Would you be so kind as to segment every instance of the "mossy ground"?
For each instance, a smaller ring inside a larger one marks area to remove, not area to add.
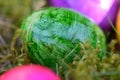
[[[33,63],[28,57],[24,49],[25,48],[24,44],[25,45],[21,40],[19,36],[20,29],[19,31],[19,29],[21,25],[21,21],[24,20],[22,19],[32,13],[32,11],[37,10],[39,10],[47,5],[47,1],[45,0],[10,0],[12,1],[6,0],[0,0],[0,41],[0,74],[15,66],[26,64]],[[64,74],[63,80],[119,80],[120,78],[120,47],[116,39],[114,30],[110,34],[106,35],[107,41],[107,51],[104,52],[107,53],[107,56],[103,57],[102,61],[98,58],[97,54],[99,51],[99,47],[98,49],[94,49],[89,45],[88,45],[86,41],[86,44],[80,44],[80,45],[82,48],[81,54],[82,52],[84,55],[82,59],[83,60],[79,60],[79,54],[75,56],[73,63],[69,65],[67,64],[65,65],[69,68],[65,71],[62,71],[62,73],[58,75],[63,76]],[[57,72],[59,73],[59,69]],[[25,2],[24,3],[24,4],[21,3]],[[20,7],[23,6],[25,7]],[[87,51],[86,49],[87,47]],[[8,3],[9,2],[11,3]],[[89,54],[90,53],[92,54]]]

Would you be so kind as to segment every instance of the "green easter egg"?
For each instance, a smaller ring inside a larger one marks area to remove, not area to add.
[[[23,41],[24,41],[27,48],[28,54],[35,62],[52,68],[55,69],[56,67],[56,65],[61,65],[65,63],[70,64],[73,60],[74,56],[79,53],[80,53],[81,47],[79,44],[80,43],[82,44],[88,41],[90,45],[96,48],[99,46],[100,46],[102,51],[105,51],[106,49],[106,42],[105,37],[103,33],[99,27],[84,16],[83,15],[73,11],[73,10],[62,8],[47,8],[40,11],[36,12],[33,13],[33,14],[23,21],[21,29],[22,33],[21,34]],[[103,53],[98,54],[103,57],[104,53]]]

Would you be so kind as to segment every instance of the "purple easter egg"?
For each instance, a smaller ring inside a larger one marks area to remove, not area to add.
[[[108,20],[108,15],[114,25],[116,16],[118,10],[119,0],[49,0],[51,6],[58,7],[69,8],[74,10],[84,15],[100,26],[103,31],[106,32],[110,31],[112,28]]]

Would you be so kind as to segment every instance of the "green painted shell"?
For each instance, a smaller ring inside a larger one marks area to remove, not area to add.
[[[83,15],[73,11],[69,9],[59,8],[47,8],[40,11],[36,12],[33,13],[33,14],[23,21],[21,29],[22,32],[21,35],[23,37],[23,41],[24,41],[27,47],[28,54],[35,62],[52,68],[55,69],[56,65],[61,65],[65,63],[69,64],[70,63],[72,62],[74,56],[80,52],[81,48],[79,45],[79,43],[83,43],[87,41],[89,41],[89,44],[95,48],[98,47],[99,44],[101,48],[104,52],[106,49],[106,42],[105,37],[103,33],[99,27],[84,16]],[[101,53],[98,55],[102,56],[105,54]]]

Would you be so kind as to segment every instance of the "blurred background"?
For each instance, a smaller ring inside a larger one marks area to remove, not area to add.
[[[0,44],[10,44],[12,39],[13,34],[15,29],[20,27],[21,23],[22,20],[34,11],[39,10],[45,6],[47,5],[47,1],[45,0],[0,0],[0,37]],[[3,41],[5,42],[1,42],[1,41]]]
[[[37,11],[43,8],[44,7],[46,7],[48,3],[47,2],[46,0],[0,0],[0,73],[4,71],[9,68],[14,67],[12,66],[16,65],[16,62],[14,62],[16,58],[14,57],[19,56],[18,55],[21,51],[21,42],[19,38],[19,33],[17,33],[17,31],[20,27],[23,19],[30,15],[33,11]],[[13,57],[13,62],[15,63],[11,63],[10,61],[12,58],[10,57],[10,60],[8,56],[12,56],[8,54],[13,53],[14,56]],[[14,48],[15,47],[17,48]]]

